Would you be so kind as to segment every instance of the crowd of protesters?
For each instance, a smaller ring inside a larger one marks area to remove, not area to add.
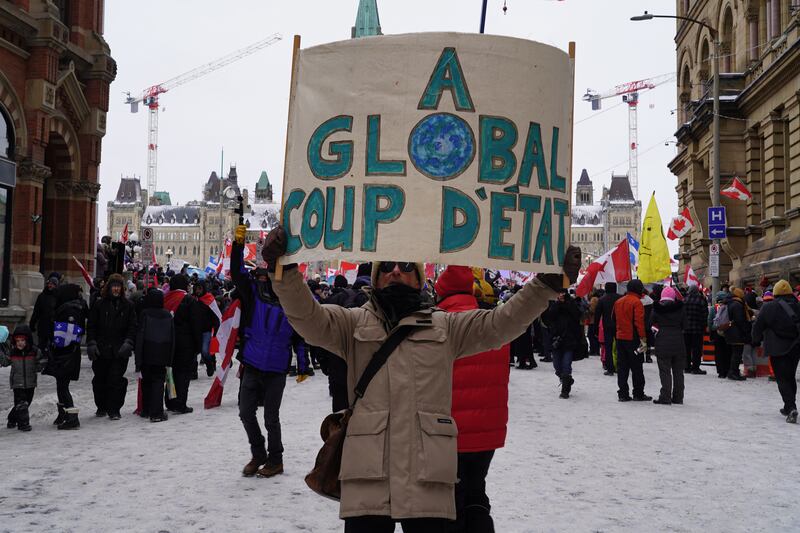
[[[510,367],[533,370],[538,361],[550,363],[560,383],[560,398],[569,399],[574,385],[573,362],[599,355],[603,374],[616,377],[618,401],[651,401],[659,405],[683,404],[686,396],[684,374],[706,375],[701,366],[705,344],[713,345],[717,377],[739,382],[757,374],[757,353],[767,355],[784,404],[780,411],[788,422],[797,422],[796,372],[800,355],[800,290],[781,280],[760,291],[728,287],[713,295],[693,287],[607,283],[583,299],[564,287],[560,277],[539,276],[523,284],[501,278],[497,272],[451,266],[427,280],[422,264],[383,262],[361,264],[352,283],[341,274],[330,280],[289,267],[279,282],[270,268],[282,254],[281,232],[271,232],[264,246],[264,266],[249,269],[243,260],[244,226],[240,226],[231,249],[230,276],[198,276],[159,267],[131,268],[123,274],[107,271],[95,278],[89,296],[54,272],[49,275],[28,324],[17,327],[11,336],[0,326],[0,363],[10,365],[14,402],[8,416],[8,428],[30,431],[29,409],[40,373],[56,378],[58,429],[79,429],[78,409],[69,391],[70,383],[79,379],[83,344],[92,368],[95,416],[119,421],[129,385],[125,377],[131,358],[142,379],[139,415],[155,422],[194,411],[187,401],[191,381],[197,379],[199,366],[213,377],[218,363],[208,347],[224,310],[237,298],[241,306],[238,349],[240,387],[239,415],[250,445],[251,459],[242,469],[245,476],[272,477],[283,472],[280,406],[288,375],[302,382],[319,368],[327,377],[332,413],[355,406],[354,388],[372,355],[394,332],[411,325],[408,344],[401,340],[395,357],[386,362],[392,373],[379,373],[351,418],[349,434],[364,446],[345,448],[342,463],[342,513],[348,531],[389,531],[386,519],[417,520],[407,531],[493,531],[485,482],[495,450],[505,444]],[[418,467],[406,462],[416,454],[426,454],[425,439],[444,456],[426,457],[427,464],[401,496],[391,481]],[[643,366],[656,357],[661,387],[656,399],[646,394]],[[373,459],[367,449],[386,430],[388,462],[382,448]],[[407,394],[427,406],[420,412],[392,395]],[[422,448],[413,439],[397,440],[420,424]],[[564,270],[574,284],[580,254]],[[256,408],[263,407],[266,437],[262,434]],[[456,525],[442,530],[436,525],[453,520]]]

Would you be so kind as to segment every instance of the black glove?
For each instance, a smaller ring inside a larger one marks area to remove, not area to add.
[[[87,354],[90,361],[94,361],[99,358],[99,350],[95,341],[92,341],[87,344]]]
[[[118,357],[123,358],[128,358],[132,355],[133,351],[133,345],[129,340],[125,340],[120,348],[117,353]]]
[[[266,236],[262,250],[262,258],[268,265],[268,269],[272,272],[274,272],[279,259],[286,253],[287,245],[287,238],[285,230],[280,224],[269,232]],[[284,270],[294,268],[298,265],[294,264],[287,264],[283,266]]]
[[[569,285],[574,284],[577,280],[581,264],[581,247],[569,246],[565,253],[563,264],[563,273],[559,274],[538,274],[537,278],[555,291],[559,291],[565,288],[565,277]]]

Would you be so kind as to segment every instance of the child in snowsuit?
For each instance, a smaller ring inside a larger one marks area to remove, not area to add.
[[[37,383],[37,373],[43,369],[42,353],[33,343],[33,336],[29,326],[21,325],[16,328],[12,336],[10,352],[6,353],[0,350],[0,366],[11,366],[10,381],[14,396],[14,406],[9,413],[7,427],[12,428],[16,427],[21,431],[31,431],[29,416],[29,406],[32,401]]]

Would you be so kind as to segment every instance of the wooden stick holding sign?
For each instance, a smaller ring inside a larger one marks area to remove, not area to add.
[[[570,133],[570,148],[569,157],[570,163],[569,168],[573,170],[574,130],[574,92],[576,56],[576,44],[573,40],[568,43],[568,51],[571,74],[572,74],[572,90],[570,98],[572,105],[569,121],[573,126]],[[568,184],[568,197],[573,199],[572,179],[571,175]],[[570,281],[566,275],[562,275],[562,283],[564,288],[570,287]],[[571,243],[571,226],[566,228],[567,238],[567,243]]]
[[[295,95],[295,90],[297,63],[297,59],[301,43],[301,35],[294,35],[291,69],[290,86],[290,93],[288,110],[284,165],[284,173],[281,194],[281,200],[279,216],[279,224],[284,225],[283,214],[283,207],[286,197],[287,184],[288,160],[287,156],[289,148],[292,111],[292,101]],[[282,278],[283,270],[283,265],[279,261],[275,268],[275,277],[279,282]]]

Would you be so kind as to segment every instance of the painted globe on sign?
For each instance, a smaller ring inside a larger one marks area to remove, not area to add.
[[[423,118],[412,130],[409,140],[409,155],[413,164],[418,171],[430,178],[441,181],[449,180],[458,176],[471,164],[475,154],[475,141],[473,132],[468,123],[459,117],[448,113],[436,113]]]

